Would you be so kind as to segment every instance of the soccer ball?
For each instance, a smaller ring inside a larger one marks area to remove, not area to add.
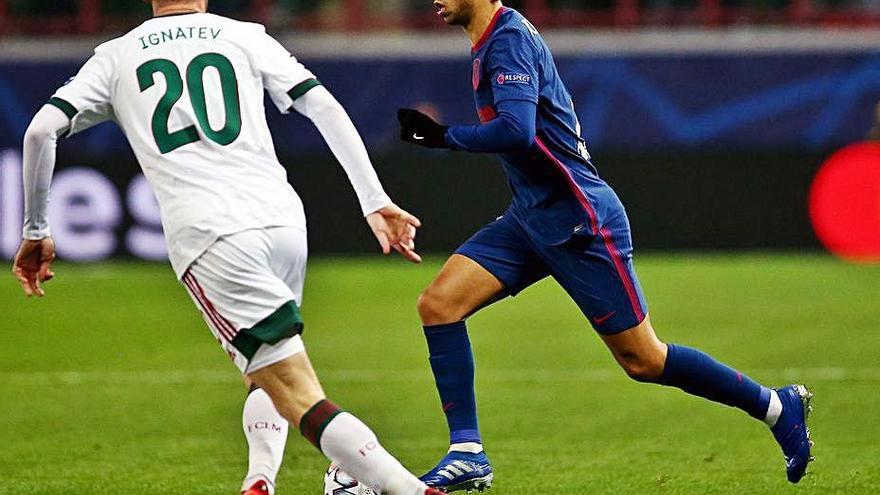
[[[381,495],[381,493],[366,486],[361,484],[352,477],[341,470],[335,463],[331,463],[326,472],[324,478],[324,495]]]

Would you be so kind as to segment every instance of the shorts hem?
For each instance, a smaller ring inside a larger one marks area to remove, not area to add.
[[[286,338],[290,338],[301,334],[304,328],[304,324],[297,305],[294,300],[290,300],[283,304],[271,314],[249,329],[240,330],[231,343],[236,349],[249,359],[253,357],[263,344],[273,345]]]
[[[513,297],[523,290],[525,288],[511,289],[511,285],[495,272],[488,261],[481,257],[473,254],[458,250],[453,253],[459,255],[460,255],[469,259],[479,265],[493,276],[497,280],[503,285],[503,293],[507,296]]]
[[[593,326],[594,330],[601,335],[606,336],[611,336],[620,334],[637,326],[641,324],[646,320],[649,314],[646,311],[645,314],[641,316],[641,319],[637,319],[637,323],[633,325],[627,326],[624,328],[617,328],[617,326],[614,326],[607,330],[605,329],[598,329],[594,324]]]
[[[248,361],[247,365],[243,371],[243,375],[249,375],[285,360],[300,353],[305,351],[305,347],[300,335],[296,335],[283,340],[274,345],[263,344],[257,351],[252,359]]]

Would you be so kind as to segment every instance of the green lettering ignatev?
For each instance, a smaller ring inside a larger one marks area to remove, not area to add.
[[[151,47],[178,40],[200,39],[205,40],[217,40],[222,32],[221,28],[210,28],[206,26],[199,27],[191,26],[186,27],[179,27],[175,29],[171,28],[166,30],[152,33],[138,38],[141,44],[141,49],[145,50]]]

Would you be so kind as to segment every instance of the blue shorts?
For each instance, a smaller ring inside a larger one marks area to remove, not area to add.
[[[505,287],[506,293],[512,296],[545,277],[552,276],[573,299],[597,331],[602,334],[615,334],[641,324],[647,313],[647,306],[634,270],[632,260],[632,245],[628,220],[625,214],[618,215],[615,219],[603,224],[596,236],[586,232],[574,234],[566,241],[557,245],[545,245],[538,242],[508,213],[482,229],[457,249],[456,253],[472,259],[495,276]]]

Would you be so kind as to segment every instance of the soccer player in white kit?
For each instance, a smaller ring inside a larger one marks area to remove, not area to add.
[[[347,173],[367,221],[386,255],[394,248],[410,261],[420,261],[413,244],[419,220],[396,206],[384,192],[361,139],[344,109],[308,70],[260,26],[206,13],[208,0],[152,0],[154,17],[125,35],[100,45],[75,77],[57,92],[34,118],[24,138],[25,217],[22,243],[12,268],[27,295],[45,295],[40,284],[53,278],[51,267],[55,254],[46,214],[57,139],[112,119],[122,128],[158,200],[172,267],[203,315],[211,331],[245,377],[251,391],[244,405],[243,426],[249,445],[249,470],[241,490],[248,495],[271,495],[283,454],[289,421],[323,453],[356,479],[386,495],[419,495],[441,493],[427,487],[384,450],[368,427],[327,400],[304,350],[300,312],[307,254],[306,223],[301,201],[287,181],[285,170],[279,163],[265,117],[264,89],[282,114],[293,109],[312,120]]]

